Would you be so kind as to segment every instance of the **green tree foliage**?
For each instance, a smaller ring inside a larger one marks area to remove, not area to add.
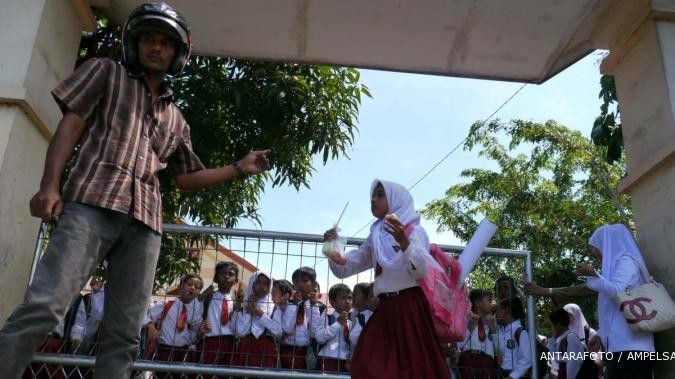
[[[324,165],[328,160],[345,157],[355,137],[358,112],[362,96],[370,96],[368,89],[360,83],[360,75],[356,69],[326,66],[241,60],[214,57],[192,56],[182,76],[173,80],[174,100],[191,127],[193,148],[207,167],[218,167],[232,163],[252,149],[272,148],[272,171],[265,175],[257,175],[197,192],[180,192],[171,183],[171,179],[164,171],[160,177],[164,221],[191,218],[201,224],[233,227],[241,217],[258,221],[258,200],[267,181],[272,181],[273,186],[290,185],[296,188],[307,187],[314,171],[313,160],[318,155]],[[98,31],[83,36],[78,63],[93,57],[121,58],[120,28],[100,19]],[[179,248],[184,242],[165,239],[158,267],[156,286],[172,282],[184,272],[198,269],[200,263]]]
[[[610,164],[621,160],[623,149],[623,145],[622,132],[618,102],[614,77],[609,75],[602,75],[600,82],[601,89],[598,97],[604,101],[600,107],[601,113],[595,120],[591,134],[592,139],[594,144],[603,148],[606,161]]]
[[[588,238],[595,229],[603,224],[622,222],[622,218],[615,205],[618,201],[626,210],[626,219],[631,218],[629,199],[613,192],[623,172],[623,161],[611,166],[603,160],[599,149],[579,133],[553,121],[542,123],[518,120],[507,123],[495,121],[483,126],[478,122],[473,125],[464,147],[467,151],[478,147],[481,155],[495,164],[497,169],[476,168],[464,170],[461,175],[467,182],[451,186],[443,197],[428,204],[422,213],[438,221],[441,230],[449,230],[466,242],[477,228],[477,220],[488,218],[499,226],[498,231],[491,242],[491,246],[532,252],[534,275],[536,282],[548,287],[560,287],[580,283],[575,273],[575,265],[589,258]],[[492,289],[499,272],[512,275],[521,285],[524,281],[523,260],[497,258],[484,258],[471,275],[471,284],[476,287]],[[548,305],[537,313],[543,323],[549,309]],[[500,135],[510,140],[506,146],[499,142]],[[589,311],[594,304],[592,300],[582,305]]]

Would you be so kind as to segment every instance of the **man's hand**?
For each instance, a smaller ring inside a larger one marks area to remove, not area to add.
[[[292,297],[292,301],[296,302],[297,303],[301,302],[303,300],[303,296],[301,292],[299,291],[294,291]]]
[[[264,172],[270,168],[269,157],[271,150],[267,149],[268,150],[252,151],[245,156],[239,160],[239,164],[242,170],[245,174],[256,174]]]
[[[198,300],[202,302],[203,302],[208,299],[209,300],[211,299],[215,290],[213,285],[210,285],[203,291],[198,295]]]
[[[344,324],[348,319],[348,313],[346,312],[340,312],[340,313],[337,320],[340,324]]]
[[[33,217],[38,217],[45,221],[51,221],[52,218],[57,219],[62,214],[63,204],[58,186],[51,186],[51,185],[40,189],[30,200],[30,212]]]
[[[75,339],[71,342],[71,347],[73,352],[77,351],[81,345],[81,340]]]
[[[153,344],[154,344],[158,341],[160,334],[156,327],[154,323],[150,323],[147,328],[148,332],[148,341]]]
[[[210,332],[212,329],[210,321],[206,320],[201,323],[199,328],[199,332],[201,335],[205,335],[205,334]]]
[[[547,291],[545,288],[538,286],[536,282],[526,282],[524,286],[524,291],[526,295],[543,296],[548,295]]]
[[[576,269],[577,269],[577,273],[581,276],[590,277],[597,277],[597,273],[593,267],[587,264],[577,264]]]

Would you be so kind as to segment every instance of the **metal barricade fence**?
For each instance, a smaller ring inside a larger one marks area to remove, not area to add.
[[[187,267],[199,266],[205,288],[212,284],[215,264],[220,261],[232,261],[239,269],[239,283],[245,288],[252,273],[259,270],[266,272],[274,279],[286,279],[290,281],[293,271],[302,266],[309,266],[316,271],[321,294],[327,293],[330,287],[338,283],[347,284],[351,289],[356,283],[373,282],[373,271],[369,270],[346,279],[338,279],[329,271],[327,259],[321,252],[323,236],[319,235],[184,225],[180,224],[164,224],[162,255],[158,269],[164,285],[153,295],[153,299],[161,304],[166,297],[176,295],[180,276],[190,270],[180,271]],[[273,369],[202,364],[199,359],[191,360],[184,358],[180,363],[138,359],[133,366],[137,377],[149,377],[151,372],[162,373],[158,378],[210,378],[214,375],[229,377],[296,378],[346,378],[343,372],[303,371],[277,368]],[[25,377],[40,378],[80,378],[91,377],[95,357],[64,353],[64,348],[56,351],[39,352],[35,354],[34,360]],[[522,259],[523,280],[532,281],[532,264],[530,252],[487,248],[484,256]],[[532,355],[532,377],[538,377],[536,351],[535,311],[533,297],[527,296],[527,327]],[[41,228],[36,247],[33,271],[46,242],[45,229]],[[359,246],[365,239],[349,238],[346,243],[346,251]],[[443,250],[452,254],[459,254],[464,248],[460,246],[440,245]],[[333,310],[328,299],[322,296],[321,301],[328,305],[328,314]],[[278,340],[276,364],[279,368]],[[144,346],[140,346],[142,355]]]

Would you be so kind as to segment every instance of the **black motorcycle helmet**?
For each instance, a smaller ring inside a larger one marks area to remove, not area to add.
[[[176,50],[174,58],[166,75],[176,76],[181,73],[190,56],[191,50],[191,35],[186,21],[179,13],[166,3],[158,2],[149,4],[143,4],[133,10],[125,23],[122,33],[123,61],[126,67],[135,75],[143,75],[138,59],[137,51],[138,35],[144,31],[158,31],[172,36],[176,43]]]

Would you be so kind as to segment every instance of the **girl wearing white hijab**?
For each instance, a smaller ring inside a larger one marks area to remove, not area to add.
[[[277,351],[275,339],[282,336],[281,312],[274,312],[274,305],[271,298],[272,280],[271,276],[263,272],[259,271],[251,275],[244,297],[243,309],[239,310],[240,314],[236,317],[235,333],[240,339],[237,351],[233,357],[233,364],[240,366],[275,368],[277,361]]]
[[[586,264],[577,264],[577,270],[580,275],[585,276],[588,287],[598,292],[598,299],[599,329],[596,336],[589,341],[589,347],[591,351],[601,343],[605,351],[614,353],[615,359],[607,362],[608,379],[623,378],[651,377],[652,367],[650,360],[635,360],[627,359],[629,351],[641,351],[654,352],[653,333],[632,332],[613,298],[616,294],[623,291],[628,287],[635,288],[645,283],[640,274],[639,265],[646,265],[629,230],[622,224],[600,226],[593,234],[589,240],[593,253],[602,263],[601,273],[597,273],[592,267]],[[618,353],[622,353],[623,359],[618,361]]]
[[[329,259],[329,268],[339,278],[345,278],[369,269],[375,268],[373,292],[380,300],[378,307],[364,328],[352,357],[351,372],[353,378],[385,378],[389,379],[408,378],[433,378],[450,379],[448,367],[435,332],[429,304],[417,282],[430,269],[441,269],[429,253],[429,242],[427,234],[419,224],[420,216],[416,213],[412,197],[406,188],[396,183],[376,179],[371,186],[371,213],[378,219],[371,227],[369,236],[359,248],[346,253],[347,264],[341,265]],[[336,232],[331,229],[323,235],[327,241],[336,238]],[[406,227],[413,229],[407,236]]]
[[[587,345],[590,340],[596,335],[596,331],[589,326],[581,309],[578,305],[573,303],[568,303],[563,308],[570,316],[570,322],[569,329],[574,333],[580,338],[582,342]]]

